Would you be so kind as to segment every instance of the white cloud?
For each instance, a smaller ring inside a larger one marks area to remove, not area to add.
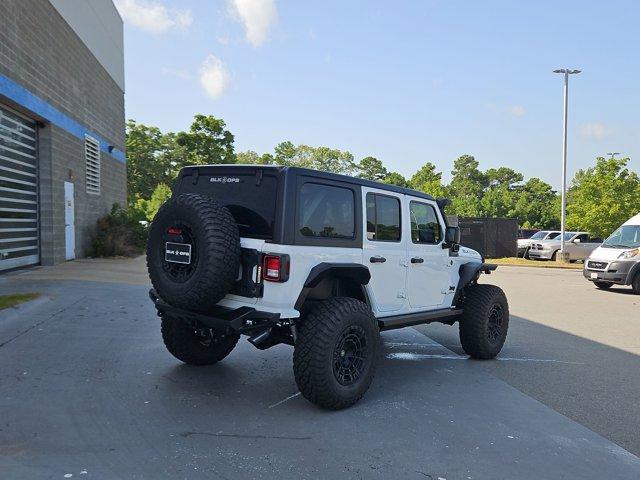
[[[274,0],[228,0],[231,13],[234,18],[243,24],[247,41],[256,47],[264,43],[267,38],[269,29],[277,20],[278,16],[276,6]]]
[[[603,124],[598,122],[593,122],[585,124],[581,127],[581,135],[584,137],[593,139],[597,140],[601,140],[609,136],[612,132],[611,128],[610,128]]]
[[[217,99],[225,90],[228,86],[230,81],[230,76],[222,61],[214,55],[209,55],[203,62],[199,71],[199,78],[202,86],[208,95],[214,99]]]
[[[171,9],[156,1],[144,0],[115,0],[115,4],[124,21],[142,30],[155,34],[163,33],[172,28],[180,29],[187,28],[192,24],[193,20],[191,10]]]
[[[511,107],[510,108],[510,113],[516,117],[521,117],[525,114],[525,110],[523,106],[521,105],[515,105]]]

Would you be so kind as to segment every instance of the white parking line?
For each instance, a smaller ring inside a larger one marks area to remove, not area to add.
[[[270,409],[278,406],[300,395],[301,393],[302,392],[298,392],[274,404],[269,406],[268,408]]]
[[[457,360],[468,360],[469,356],[455,355],[449,355],[429,354],[405,352],[394,352],[386,355],[386,358],[391,359],[416,361],[424,359],[434,359]],[[534,362],[570,364],[575,365],[584,365],[584,363],[578,362],[565,361],[553,359],[520,358],[509,357],[498,357],[494,360],[501,361]]]

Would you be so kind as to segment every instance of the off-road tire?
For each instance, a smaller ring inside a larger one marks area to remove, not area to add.
[[[614,283],[602,281],[593,281],[594,285],[599,289],[603,290],[607,290],[611,288],[613,284]]]
[[[475,359],[491,359],[496,357],[503,347],[507,335],[509,320],[509,311],[507,299],[503,291],[497,286],[485,284],[478,284],[468,287],[465,291],[465,296],[463,306],[464,310],[459,322],[460,340],[464,351],[471,357]],[[499,319],[492,317],[499,309],[500,313]]]
[[[215,331],[200,334],[181,319],[171,315],[163,315],[161,325],[162,338],[167,349],[174,357],[187,364],[200,366],[215,364],[229,355],[236,345],[240,336],[236,334],[227,334]]]
[[[306,399],[320,407],[335,410],[348,407],[356,403],[367,391],[374,377],[378,358],[380,341],[378,324],[369,307],[364,303],[355,299],[343,297],[336,297],[319,303],[304,316],[298,325],[293,360],[294,375],[299,390]],[[344,363],[361,356],[363,359],[360,371],[351,383],[342,376],[349,367],[344,367]],[[362,351],[352,347],[358,342],[345,343],[345,339],[352,335],[360,338],[360,345],[365,344]],[[360,353],[351,355],[354,351]]]
[[[231,289],[238,275],[240,264],[240,238],[237,224],[228,209],[209,197],[193,194],[182,194],[170,199],[160,207],[151,225],[147,249],[147,266],[153,286],[160,298],[173,306],[201,312],[205,312],[218,303]],[[186,265],[168,263],[165,259],[165,245],[167,241],[192,244],[191,264]],[[189,238],[171,236],[168,231],[173,228],[177,228]]]
[[[631,284],[633,292],[638,295],[640,295],[640,272],[637,272]]]

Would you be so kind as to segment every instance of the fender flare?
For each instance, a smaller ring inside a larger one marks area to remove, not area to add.
[[[476,281],[481,273],[491,274],[489,273],[497,269],[498,265],[481,262],[469,262],[459,266],[459,279],[451,305],[456,306],[464,290],[464,288]]]
[[[358,284],[363,286],[369,283],[371,276],[369,269],[364,265],[356,263],[331,263],[323,262],[312,268],[305,282],[298,298],[295,303],[295,307],[298,311],[304,303],[309,292],[322,281],[327,278],[336,278],[352,280]]]

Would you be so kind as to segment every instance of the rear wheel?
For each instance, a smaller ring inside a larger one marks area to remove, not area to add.
[[[611,282],[597,281],[593,281],[594,284],[598,289],[607,290],[611,288],[613,284]]]
[[[196,329],[191,327],[180,318],[165,314],[162,318],[162,337],[167,350],[175,357],[185,363],[198,366],[215,364],[229,355],[236,345],[239,339],[239,335],[226,333],[208,329]]]
[[[509,308],[505,293],[498,287],[493,285],[477,284],[467,288],[465,292],[464,310],[459,323],[461,345],[465,352],[474,359],[492,359],[500,352],[506,339],[509,322]]]
[[[306,399],[324,408],[333,409],[345,408],[354,404],[362,397],[369,387],[374,377],[379,349],[379,332],[377,323],[366,303],[354,299],[337,297],[321,302],[306,315],[298,326],[293,365],[295,380],[300,391]]]

